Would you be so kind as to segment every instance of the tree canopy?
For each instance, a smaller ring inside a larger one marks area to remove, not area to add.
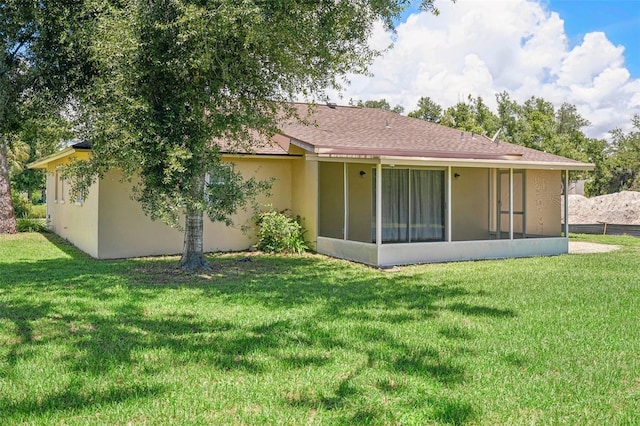
[[[61,112],[72,89],[78,85],[81,79],[90,74],[91,63],[84,55],[83,43],[78,43],[78,36],[90,18],[82,1],[72,0],[43,0],[37,1],[10,0],[0,3],[0,36],[4,48],[0,55],[0,233],[15,233],[16,225],[11,198],[10,174],[20,171],[25,162],[33,155],[45,153],[56,147],[61,134],[50,138],[52,129],[63,126]],[[23,179],[16,182],[27,184],[26,174]]]
[[[209,268],[202,252],[202,220],[204,213],[213,220],[229,222],[233,213],[266,184],[252,180],[244,180],[228,165],[221,161],[221,151],[250,151],[275,133],[280,119],[295,115],[287,102],[302,95],[309,100],[322,98],[327,88],[340,88],[347,73],[365,73],[369,64],[380,52],[371,49],[367,42],[375,23],[381,21],[391,28],[395,17],[409,4],[403,0],[321,0],[310,2],[283,0],[238,2],[234,1],[164,0],[152,2],[144,0],[123,0],[119,2],[95,2],[94,20],[85,41],[97,73],[77,96],[83,133],[94,144],[90,162],[74,164],[69,170],[75,192],[88,188],[92,181],[114,166],[124,171],[125,176],[141,176],[133,194],[150,216],[176,226],[184,211],[185,242],[181,264],[184,269]],[[425,0],[421,7],[434,11],[433,0]]]
[[[386,99],[383,98],[378,100],[367,100],[365,101],[359,100],[357,104],[358,108],[359,107],[379,109],[386,111],[394,112],[400,114],[404,113],[404,109],[401,105],[397,105],[392,107]]]
[[[458,102],[455,106],[447,108],[439,122],[443,125],[480,134],[493,134],[498,128],[498,120],[495,114],[492,113],[481,97],[474,98],[469,96],[467,102]]]
[[[586,190],[589,194],[596,195],[604,194],[626,190],[640,191],[640,115],[636,113],[632,119],[632,130],[626,133],[619,129],[611,130],[612,141],[609,145],[603,144],[602,149],[596,153],[599,167],[597,167],[592,178],[586,185]]]
[[[422,96],[418,101],[416,109],[408,113],[408,117],[418,118],[429,122],[438,123],[442,120],[442,107],[439,105],[429,97]]]

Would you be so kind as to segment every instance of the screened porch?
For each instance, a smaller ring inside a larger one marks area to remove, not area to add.
[[[567,252],[568,244],[561,222],[561,200],[566,173],[556,170],[522,170],[510,168],[427,165],[415,161],[403,164],[380,161],[376,163],[332,159],[318,162],[318,232],[316,248],[318,252],[377,266],[387,266],[416,263],[558,254]]]

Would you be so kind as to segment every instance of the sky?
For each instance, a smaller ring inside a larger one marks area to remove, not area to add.
[[[375,28],[370,40],[372,47],[383,49],[394,44],[369,67],[374,77],[349,76],[351,84],[340,93],[330,93],[331,100],[343,104],[353,101],[385,98],[392,105],[403,105],[405,113],[414,110],[420,96],[428,96],[445,108],[466,100],[468,96],[480,97],[496,112],[495,94],[506,91],[520,103],[533,96],[541,97],[559,107],[564,101],[577,106],[578,112],[592,124],[583,129],[588,136],[609,139],[609,131],[617,127],[630,132],[632,115],[640,113],[640,0],[458,0],[454,3],[447,0],[436,0],[439,16],[418,12],[417,3],[399,19],[395,34],[387,33],[381,25]]]

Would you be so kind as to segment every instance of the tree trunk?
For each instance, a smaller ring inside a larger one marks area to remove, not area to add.
[[[211,266],[204,256],[203,247],[203,211],[187,207],[185,217],[185,224],[183,252],[180,264],[181,269],[187,271],[211,270]],[[204,176],[196,176],[194,179],[194,190],[197,194],[202,195],[204,191],[204,186],[205,180]]]
[[[182,257],[180,263],[180,268],[186,271],[211,270],[211,266],[204,256],[203,249],[203,212],[191,209],[187,209],[186,216],[186,224],[184,234],[184,244]]]
[[[14,209],[11,196],[9,172],[7,158],[7,147],[4,137],[0,136],[0,234],[13,234],[17,232],[17,227]]]

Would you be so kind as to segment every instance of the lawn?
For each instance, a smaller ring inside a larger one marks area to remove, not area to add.
[[[576,237],[582,240],[621,244],[623,249],[611,253],[427,265],[381,271],[316,255],[282,257],[253,254],[211,255],[216,271],[208,275],[186,275],[173,268],[177,258],[95,261],[48,233],[0,237],[0,424],[147,424],[418,424],[526,424],[625,425],[640,424],[640,239],[617,237]]]

